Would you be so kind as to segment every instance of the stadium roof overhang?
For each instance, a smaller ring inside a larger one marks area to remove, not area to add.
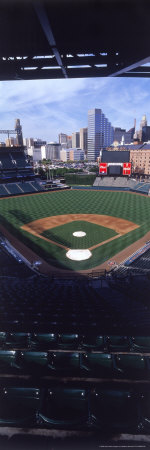
[[[149,24],[150,10],[150,0],[46,0],[28,0],[24,1],[0,0],[0,80],[16,80],[91,77],[121,76],[136,77],[150,77],[150,66],[144,64],[150,63],[150,28]]]

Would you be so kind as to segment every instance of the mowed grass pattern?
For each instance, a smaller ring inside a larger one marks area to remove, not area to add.
[[[116,254],[120,251],[145,235],[150,229],[150,198],[125,192],[91,191],[81,191],[69,190],[65,191],[26,196],[3,199],[0,200],[0,222],[16,236],[50,263],[57,267],[67,268],[71,270],[81,270],[90,269],[102,263]],[[47,242],[22,230],[21,226],[34,220],[54,215],[69,214],[102,214],[122,218],[133,222],[139,225],[139,228],[97,248],[92,251],[92,256],[88,261],[76,262],[69,260],[66,256],[66,251],[53,244]]]
[[[91,223],[84,221],[75,221],[51,229],[43,232],[42,235],[58,243],[68,247],[72,249],[87,249],[92,246],[111,238],[117,234],[115,231],[108,228]],[[86,235],[82,237],[76,237],[72,234],[77,231],[82,231],[86,233]]]

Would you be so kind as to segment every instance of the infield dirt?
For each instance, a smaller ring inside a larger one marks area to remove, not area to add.
[[[91,250],[115,239],[116,239],[122,235],[134,230],[140,226],[133,223],[133,222],[129,221],[119,218],[106,215],[90,214],[68,214],[66,215],[62,215],[52,216],[36,220],[22,226],[21,228],[26,231],[33,235],[52,243],[66,250],[70,249],[69,248],[61,244],[51,240],[41,235],[45,230],[49,229],[69,223],[77,220],[90,222],[116,231],[118,233],[117,236],[112,237],[104,241],[88,248]]]

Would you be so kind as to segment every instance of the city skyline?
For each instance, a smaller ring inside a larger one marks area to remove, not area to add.
[[[150,113],[149,109],[150,91],[150,79],[131,78],[91,78],[89,79],[46,80],[12,81],[6,81],[0,82],[0,100],[1,104],[0,121],[0,129],[13,129],[15,119],[19,117],[22,127],[23,137],[31,137],[44,139],[48,142],[53,141],[58,141],[58,134],[62,132],[70,135],[74,132],[78,131],[88,125],[88,110],[95,108],[101,108],[113,127],[119,127],[129,129],[134,125],[134,117],[137,121],[137,125],[136,129],[139,129],[141,118],[146,113],[148,124],[150,123]],[[1,140],[6,136],[1,136]]]

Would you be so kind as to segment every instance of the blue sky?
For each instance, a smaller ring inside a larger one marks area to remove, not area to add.
[[[113,126],[118,126],[129,129],[133,126],[134,118],[137,118],[137,128],[138,130],[142,115],[146,114],[149,126],[150,124],[150,79],[130,78],[115,78],[110,78],[69,79],[53,80],[37,80],[0,82],[0,129],[14,129],[14,123],[16,118],[20,118],[23,131],[23,137],[31,137],[45,139],[49,142],[52,141],[58,141],[58,133],[63,132],[69,135],[83,127],[87,127],[88,115],[88,110],[92,108],[101,108],[105,115],[109,120]],[[5,136],[1,135],[0,140],[4,140]]]

